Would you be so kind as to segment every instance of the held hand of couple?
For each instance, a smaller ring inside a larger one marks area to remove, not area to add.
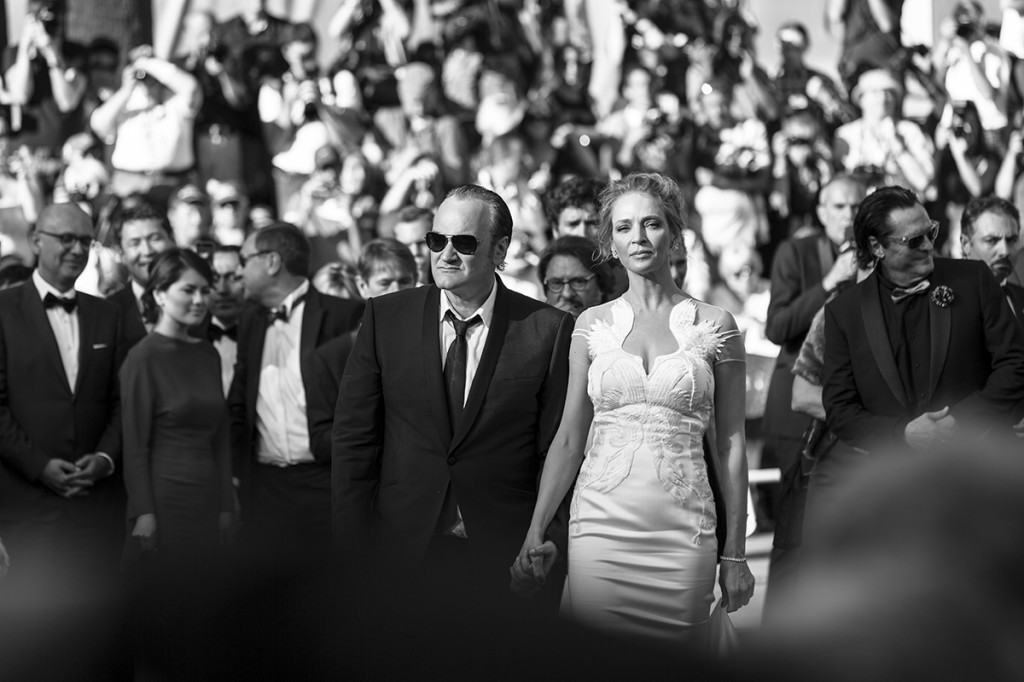
[[[723,596],[723,602],[726,608],[727,612],[731,613],[748,604],[752,597],[755,584],[755,579],[746,562],[722,561],[720,566],[719,581]]]
[[[521,597],[528,597],[532,596],[542,589],[549,573],[558,558],[558,550],[555,544],[549,540],[538,543],[528,540],[510,568],[511,582],[510,587],[514,593]]]

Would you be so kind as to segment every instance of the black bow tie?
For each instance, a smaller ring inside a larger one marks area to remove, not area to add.
[[[77,305],[77,299],[74,297],[62,297],[56,296],[52,293],[47,293],[43,300],[44,309],[50,309],[58,306],[63,308],[68,314],[73,313]]]
[[[895,287],[891,294],[892,303],[898,303],[907,298],[923,294],[928,290],[929,284],[929,280],[923,280],[913,287],[905,288]]]
[[[273,325],[275,321],[280,320],[286,322],[289,320],[290,315],[305,298],[305,294],[296,298],[289,307],[283,304],[277,308],[267,309],[267,315],[268,325]]]
[[[281,307],[267,310],[267,316],[268,324],[270,325],[279,320],[287,322],[289,317],[289,311],[287,307],[282,305]]]
[[[228,328],[224,328],[213,324],[210,324],[208,328],[208,341],[215,342],[225,337],[237,341],[237,325]]]

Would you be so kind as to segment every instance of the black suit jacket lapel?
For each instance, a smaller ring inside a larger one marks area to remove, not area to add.
[[[92,302],[85,297],[78,295],[79,346],[78,350],[79,366],[76,378],[75,396],[79,395],[83,383],[83,379],[88,369],[87,359],[93,343],[97,335],[97,326],[96,311],[92,306]]]
[[[123,332],[125,338],[133,339],[145,337],[148,333],[135,296],[130,282],[127,286],[109,297],[111,301],[117,303],[125,313],[124,319],[125,325]]]
[[[264,350],[266,330],[268,325],[265,312],[260,306],[253,304],[248,310],[251,320],[247,337],[246,349],[244,349],[246,366],[246,392],[247,412],[250,425],[255,433],[255,412],[261,372],[262,355]],[[240,347],[239,352],[243,352]]]
[[[431,415],[437,434],[441,437],[443,445],[447,449],[452,437],[446,397],[441,356],[439,317],[441,290],[432,285],[427,293],[424,306],[421,337],[418,347],[425,355],[424,362],[420,365],[424,368],[422,385],[431,407]]]
[[[860,307],[869,347],[880,373],[889,389],[903,407],[908,409],[908,402],[890,345],[879,298],[878,284],[876,275],[872,274],[860,289]]]
[[[21,308],[24,317],[34,335],[39,341],[69,394],[72,393],[60,353],[56,338],[41,300],[38,290],[31,280],[23,285]]]
[[[926,304],[931,306],[929,317],[930,337],[930,350],[929,379],[927,396],[931,396],[935,390],[945,364],[949,346],[951,331],[951,322],[952,306],[942,307],[934,304],[933,306],[929,300]]]
[[[452,450],[458,446],[465,437],[478,415],[495,370],[508,328],[508,312],[509,302],[507,292],[500,279],[496,278],[495,283],[497,290],[490,328],[464,409],[462,417],[456,428],[451,445]]]
[[[309,395],[308,388],[312,386],[314,352],[318,344],[325,313],[321,303],[320,295],[311,285],[305,298],[303,316],[300,333],[300,371],[307,396],[307,407],[309,403]]]
[[[1004,284],[1004,291],[1007,297],[1010,306],[1016,319],[1020,325],[1024,326],[1024,287],[1010,283]]]

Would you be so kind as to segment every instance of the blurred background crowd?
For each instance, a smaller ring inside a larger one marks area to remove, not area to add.
[[[357,298],[430,281],[425,239],[434,210],[449,189],[471,181],[497,191],[512,209],[517,230],[502,277],[511,288],[575,313],[622,293],[624,274],[595,257],[596,197],[606,181],[633,171],[658,171],[678,180],[691,206],[686,255],[675,270],[687,293],[732,311],[744,332],[749,357],[748,414],[755,466],[759,424],[779,348],[798,340],[767,324],[776,251],[788,239],[821,234],[828,217],[818,192],[840,173],[871,187],[898,183],[916,191],[940,225],[937,247],[943,255],[961,257],[960,214],[970,198],[997,195],[1015,202],[1021,191],[1024,2],[857,0],[771,4],[773,30],[766,36],[756,11],[769,5],[745,0],[338,0],[328,3],[139,3],[9,0],[0,105],[0,281],[11,284],[31,274],[30,229],[43,205],[75,201],[95,218],[97,239],[78,289],[107,296],[130,287],[132,258],[144,274],[149,243],[123,244],[122,216],[144,204],[167,216],[175,243],[209,255],[280,219],[302,228],[312,244],[312,284],[327,294]],[[372,244],[379,238],[396,238],[415,258],[415,273],[399,272],[404,258]],[[809,58],[814,35],[839,59],[824,66]],[[849,235],[829,235],[840,253]],[[925,23],[930,45],[915,44]],[[104,28],[102,17],[121,17]]]

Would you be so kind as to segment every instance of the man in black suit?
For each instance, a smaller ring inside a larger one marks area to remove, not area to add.
[[[965,258],[982,261],[986,263],[1000,284],[1018,323],[1024,327],[1024,287],[1007,281],[1013,270],[1013,260],[1020,249],[1020,238],[1019,211],[1012,203],[998,197],[991,196],[972,199],[966,206],[961,219],[961,247]]]
[[[316,350],[325,343],[356,328],[362,315],[363,303],[322,295],[311,286],[308,276],[311,247],[298,227],[278,222],[249,235],[239,252],[246,295],[251,304],[244,308],[239,322],[237,362],[229,397],[236,476],[240,479],[241,517],[251,536],[282,542],[298,552],[328,550],[331,543],[331,453],[330,418],[336,396],[326,400],[315,390]],[[345,363],[339,354],[334,364]]]
[[[948,443],[1003,438],[1021,417],[1024,406],[1024,338],[990,269],[980,262],[933,258],[937,228],[913,192],[900,187],[885,187],[868,196],[861,205],[854,226],[858,260],[863,267],[875,263],[875,272],[826,306],[823,401],[829,426],[842,442],[817,463],[812,477],[807,510],[825,502],[828,494],[864,459],[906,449],[929,453]]]
[[[438,592],[449,596],[455,590],[501,598],[508,593],[510,563],[520,549],[536,501],[538,479],[565,401],[572,316],[508,290],[495,273],[504,260],[512,232],[512,218],[504,201],[491,191],[468,184],[453,190],[439,207],[428,239],[434,284],[371,299],[341,383],[333,432],[335,532],[344,561],[359,562],[371,555],[395,570],[439,578]],[[549,541],[565,552],[564,515],[548,529]]]
[[[121,311],[123,333],[129,348],[146,336],[154,320],[148,320],[142,300],[142,296],[149,277],[149,266],[157,254],[175,246],[166,216],[150,204],[140,200],[124,209],[117,223],[118,227],[114,232],[114,241],[127,268],[130,276],[129,285],[109,296],[108,300],[116,304]]]
[[[775,598],[793,577],[797,568],[801,513],[805,491],[798,465],[803,433],[810,423],[809,416],[791,410],[793,379],[792,369],[815,315],[824,305],[829,295],[838,287],[854,279],[857,270],[854,251],[851,247],[853,219],[866,191],[862,181],[840,174],[820,190],[817,212],[824,229],[817,235],[783,241],[774,257],[771,278],[771,295],[766,322],[766,337],[782,346],[770,384],[763,423],[765,439],[763,465],[777,465],[783,473],[774,507],[777,521],[770,564],[771,579],[766,592],[766,610],[772,610]]]
[[[214,279],[210,296],[210,316],[205,327],[206,337],[216,348],[221,359],[222,380],[226,397],[232,382],[237,356],[237,341],[238,323],[244,300],[245,293],[239,247],[217,245],[212,250],[209,257]]]
[[[117,371],[124,354],[118,310],[110,303],[73,290],[74,283],[85,267],[94,233],[89,217],[73,203],[44,207],[30,240],[39,263],[29,282],[0,293],[0,532],[12,558],[12,571],[29,574],[36,570],[47,575],[56,569],[67,575],[91,575],[95,571],[112,573],[116,567],[120,544],[124,536],[123,485],[115,473],[122,453]]]

